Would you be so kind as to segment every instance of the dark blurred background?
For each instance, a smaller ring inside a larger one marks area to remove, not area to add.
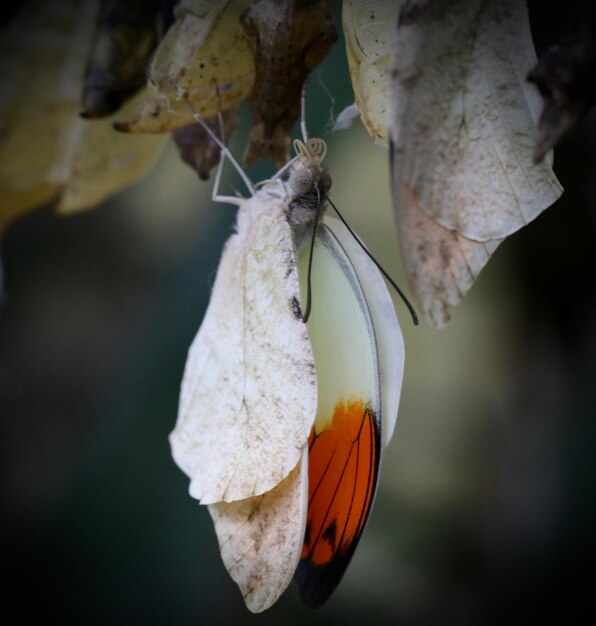
[[[151,175],[94,210],[60,219],[46,208],[15,221],[0,242],[4,282],[0,324],[0,477],[4,512],[1,539],[5,623],[162,625],[219,624],[487,624],[540,619],[584,608],[592,615],[590,577],[594,527],[594,419],[596,412],[596,262],[596,116],[592,113],[555,151],[555,171],[565,190],[562,198],[535,221],[501,245],[446,329],[413,328],[404,308],[396,301],[406,340],[406,376],[396,433],[383,462],[381,483],[369,526],[342,584],[324,607],[315,612],[302,608],[292,585],[273,608],[258,617],[248,613],[237,589],[222,566],[209,514],[187,495],[188,481],[171,460],[167,438],[176,420],[178,393],[186,352],[204,313],[222,245],[232,230],[234,209],[210,202],[210,183],[202,183],[168,144]],[[324,134],[330,117],[351,102],[342,40],[312,79],[307,119],[312,133],[328,140],[334,199],[386,268],[404,284],[391,214],[386,154],[358,125],[335,135]],[[232,149],[240,155],[249,125],[246,107]],[[552,14],[535,17],[538,51]],[[274,168],[265,163],[250,171],[254,180],[268,175]]]

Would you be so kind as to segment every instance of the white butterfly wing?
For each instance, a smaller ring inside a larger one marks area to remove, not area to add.
[[[384,280],[379,270],[344,225],[338,220],[326,215],[323,220],[323,225],[329,229],[339,245],[338,254],[344,253],[348,257],[361,285],[372,321],[378,354],[381,401],[382,429],[383,446],[387,445],[393,434],[396,421],[401,392],[405,354],[403,337],[392,299]]]
[[[219,543],[222,559],[232,579],[238,584],[248,609],[257,614],[273,605],[292,580],[300,557],[304,536],[308,498],[308,449],[304,448],[302,462],[282,482],[268,493],[232,503],[217,503],[208,506],[213,520]]]
[[[324,603],[342,578],[363,532],[373,503],[383,447],[393,432],[402,381],[404,351],[401,333],[390,296],[379,271],[342,224],[326,216],[318,230],[314,252],[312,278],[312,310],[308,325],[316,362],[319,400],[314,430],[309,441],[309,499],[304,547],[296,574],[302,600],[308,606],[314,608]],[[308,250],[304,250],[299,258],[303,287],[306,280]]]
[[[273,200],[259,194],[240,208],[237,233],[226,244],[205,318],[189,352],[182,385],[178,421],[170,439],[174,460],[191,479],[190,494],[205,504],[238,500],[261,494],[273,488],[295,468],[306,444],[316,411],[317,397],[316,375],[311,345],[299,306],[300,296],[293,239],[280,200]],[[278,204],[266,206],[265,201]]]

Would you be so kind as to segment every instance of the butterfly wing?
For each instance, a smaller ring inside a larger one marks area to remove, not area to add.
[[[403,372],[403,341],[391,298],[378,270],[339,221],[326,217],[319,230],[315,245],[312,284],[313,309],[308,324],[313,346],[318,374],[318,408],[316,421],[309,442],[309,498],[304,546],[296,575],[302,599],[307,606],[315,607],[324,603],[342,578],[364,529],[374,498],[383,444],[387,442],[394,428]],[[305,253],[298,262],[306,264]]]
[[[292,234],[280,201],[256,195],[239,208],[238,232],[229,239],[224,250],[213,289],[211,300],[200,329],[190,349],[183,378],[178,419],[170,440],[175,461],[191,479],[190,494],[205,504],[223,501],[229,502],[259,495],[273,488],[295,468],[306,445],[316,411],[317,385],[312,349],[299,304],[300,294]],[[264,205],[266,201],[279,203],[273,207]]]
[[[213,520],[223,561],[232,579],[238,584],[248,608],[255,613],[263,611],[275,603],[291,581],[300,557],[305,528],[308,497],[308,449],[304,448],[302,462],[278,485],[266,494],[231,503],[220,502],[208,506]]]

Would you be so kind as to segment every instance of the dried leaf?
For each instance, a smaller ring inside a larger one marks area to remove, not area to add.
[[[409,186],[404,182],[399,191],[400,197],[393,200],[401,207],[399,232],[400,244],[405,264],[405,269],[415,298],[426,320],[435,327],[443,326],[450,319],[450,310],[460,302],[471,287],[480,272],[503,239],[498,239],[481,242],[467,238],[456,231],[447,229],[426,213],[420,205]]]
[[[357,106],[363,123],[370,135],[387,145],[388,139],[386,124],[386,113],[389,90],[389,76],[396,35],[396,29],[400,5],[399,1],[389,2],[382,0],[369,0],[365,2],[358,0],[343,0],[342,22],[346,45],[346,50],[351,80]]]
[[[220,148],[199,124],[193,123],[173,131],[172,135],[178,148],[182,160],[195,170],[202,180],[208,180],[211,169],[217,165],[220,159]],[[228,140],[236,126],[238,114],[238,107],[222,112],[223,130],[224,137]],[[218,116],[205,119],[205,123],[211,128],[216,135],[220,135],[219,120]]]
[[[175,23],[171,26],[158,48],[150,68],[148,84],[150,94],[127,122],[120,122],[115,126],[119,131],[139,133],[159,133],[168,132],[195,122],[186,100],[204,117],[211,117],[218,112],[235,106],[250,93],[254,76],[254,62],[239,19],[251,0],[217,0],[209,2],[202,0],[186,0],[177,7]],[[185,90],[187,98],[180,98],[175,88]]]
[[[540,162],[549,150],[553,148],[561,137],[576,125],[578,121],[596,102],[596,7],[591,0],[577,0],[563,12],[561,17],[564,23],[560,38],[541,55],[538,63],[528,75],[528,79],[538,87],[543,98],[543,107],[539,123],[539,133],[536,143],[534,155],[535,162]]]
[[[115,112],[126,99],[145,85],[148,61],[157,43],[157,15],[161,4],[160,0],[103,0],[99,11],[94,39],[85,74],[82,116],[88,118],[103,117]]]
[[[55,162],[52,171],[53,179],[61,181],[64,186],[58,203],[55,208],[60,213],[65,214],[93,207],[141,178],[151,169],[158,157],[167,137],[151,135],[130,136],[116,132],[113,127],[114,116],[98,120],[72,119],[67,132],[63,136],[64,143],[61,158]],[[122,108],[123,113],[134,111],[146,94],[144,90],[124,104]]]
[[[3,84],[0,97],[0,230],[18,216],[50,202],[59,192],[63,185],[49,174],[53,164],[61,152],[65,127],[78,116],[80,96],[86,56],[92,38],[98,7],[97,2],[79,2],[75,0],[58,0],[49,4],[40,0],[28,4],[1,33],[0,40],[0,61]]]
[[[549,164],[539,167],[532,165],[533,144],[540,101],[535,88],[525,82],[525,77],[535,61],[525,4],[522,0],[498,0],[491,2],[458,0],[457,2],[432,4],[418,19],[403,24],[398,33],[394,89],[395,107],[393,121],[397,153],[409,152],[399,165],[402,179],[408,180],[425,210],[444,226],[479,241],[505,237],[529,222],[558,197],[560,188]]]
[[[62,0],[50,4],[41,1],[30,4],[3,33],[0,42],[0,55],[3,65],[4,88],[1,93],[0,108],[0,158],[3,165],[0,175],[0,230],[20,214],[47,204],[56,204],[57,211],[65,213],[93,206],[136,180],[152,165],[163,142],[162,137],[145,137],[133,138],[120,135],[112,129],[112,119],[84,120],[79,115],[86,52],[90,45],[98,8],[98,3]],[[134,101],[124,106],[135,107]]]
[[[463,297],[501,239],[525,225],[556,200],[562,190],[550,166],[552,158],[537,166],[532,159],[536,122],[540,105],[538,93],[524,79],[535,60],[525,4],[522,0],[469,1],[457,0],[449,3],[406,3],[400,15],[392,77],[390,127],[394,205],[402,249],[414,294],[427,319],[436,326],[446,322],[451,308]]]
[[[300,103],[303,84],[308,75],[326,56],[337,37],[332,18],[330,2],[326,0],[255,0],[243,16],[242,21],[254,55],[256,71],[254,84],[250,97],[253,119],[244,158],[245,165],[249,165],[261,158],[270,157],[279,167],[288,161],[290,153],[290,133],[300,114]]]

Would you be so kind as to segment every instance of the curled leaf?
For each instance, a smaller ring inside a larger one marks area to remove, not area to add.
[[[419,304],[426,320],[435,327],[443,326],[450,318],[451,309],[456,306],[472,286],[478,275],[502,240],[475,241],[454,230],[447,229],[426,213],[407,184],[403,184],[397,192],[400,197],[394,197],[395,204],[400,206],[399,223],[400,244],[407,274],[415,299]]]
[[[326,0],[255,0],[241,18],[255,59],[256,74],[250,98],[253,120],[243,161],[249,165],[261,158],[269,157],[280,166],[288,161],[290,153],[290,133],[300,114],[300,103],[303,85],[308,75],[326,56],[337,37],[332,18],[330,2]]]
[[[119,131],[135,133],[164,133],[195,122],[186,100],[204,117],[212,117],[218,112],[235,106],[250,93],[254,75],[254,62],[240,22],[240,16],[249,4],[249,0],[219,0],[209,3],[199,0],[186,0],[175,9],[176,20],[159,45],[149,70],[148,88],[149,92],[144,101],[128,120],[115,124]],[[180,97],[179,90],[184,92],[185,98]]]
[[[390,127],[394,208],[403,252],[413,293],[428,320],[437,326],[447,321],[450,308],[460,301],[500,241],[532,220],[557,199],[562,190],[551,168],[551,157],[539,165],[533,164],[533,148],[540,95],[524,80],[535,59],[525,3],[520,0],[470,1],[458,0],[448,3],[405,3],[400,15],[392,73]]]
[[[167,137],[150,135],[142,136],[130,136],[116,132],[113,127],[114,116],[98,120],[71,119],[62,135],[63,146],[60,156],[54,163],[50,173],[52,179],[61,183],[63,187],[55,208],[57,212],[65,214],[93,207],[141,178],[151,169],[158,157]],[[134,110],[145,94],[144,90],[124,104],[121,110],[125,112]]]
[[[182,160],[195,170],[202,180],[208,180],[211,169],[217,165],[220,159],[220,148],[199,124],[193,123],[173,131],[172,135],[177,146]],[[238,108],[236,107],[223,112],[221,116],[223,123],[223,134],[225,138],[229,138],[236,126],[238,114]],[[220,132],[218,115],[204,120],[218,137]]]
[[[596,102],[596,8],[592,1],[578,1],[562,14],[563,24],[561,37],[541,55],[537,64],[528,75],[528,79],[538,87],[543,99],[543,106],[539,122],[539,132],[535,147],[534,161],[538,163],[554,147],[561,137],[576,125],[578,121]]]
[[[41,1],[31,3],[1,35],[0,47],[5,89],[0,94],[0,158],[3,164],[0,174],[0,229],[21,214],[44,205],[53,205],[59,213],[66,213],[94,206],[139,178],[151,167],[164,140],[160,137],[129,137],[120,135],[113,130],[111,118],[95,120],[82,119],[79,114],[86,55],[89,49],[97,13],[98,3],[62,0],[50,4]],[[134,108],[137,104],[133,100],[123,106]]]
[[[389,94],[389,77],[400,3],[380,0],[371,0],[364,2],[357,0],[343,0],[342,22],[346,45],[346,50],[351,81],[362,122],[369,133],[384,144],[388,143],[386,123],[386,112]]]
[[[41,0],[28,4],[0,34],[0,65],[3,85],[0,94],[0,229],[22,214],[53,201],[62,188],[62,182],[53,178],[49,173],[63,150],[63,135],[66,127],[78,116],[80,96],[86,56],[92,36],[97,13],[97,3],[72,0],[58,0],[50,4]]]

